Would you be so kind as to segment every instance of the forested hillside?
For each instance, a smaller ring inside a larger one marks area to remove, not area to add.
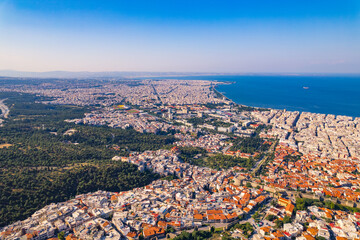
[[[10,116],[0,128],[0,175],[0,227],[14,221],[28,217],[35,211],[52,202],[59,202],[73,197],[77,194],[95,191],[99,189],[114,191],[126,190],[148,184],[159,176],[150,172],[140,173],[135,165],[112,161],[111,158],[115,155],[128,155],[130,151],[154,150],[170,144],[175,140],[172,136],[159,136],[151,134],[141,134],[131,130],[114,129],[106,127],[82,126],[67,122],[63,120],[83,117],[84,113],[91,110],[86,107],[51,105],[35,103],[43,99],[29,94],[13,93],[0,93],[0,99],[6,99],[5,103],[10,109]],[[65,134],[69,129],[73,129],[72,134]]]

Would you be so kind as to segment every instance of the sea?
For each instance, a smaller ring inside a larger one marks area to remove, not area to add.
[[[344,115],[354,117],[360,117],[360,76],[342,76],[338,75],[334,76],[299,76],[297,75],[265,76],[223,75],[211,75],[209,76],[193,76],[171,77],[162,77],[156,79],[175,79],[198,80],[214,80],[229,83],[224,85],[218,85],[216,89],[235,102],[244,105],[257,107],[277,109],[285,109],[291,111],[310,112],[327,114]]]

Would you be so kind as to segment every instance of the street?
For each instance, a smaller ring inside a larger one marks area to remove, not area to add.
[[[7,99],[3,99],[1,100],[0,101],[0,109],[1,111],[0,118],[7,118],[9,113],[9,109],[4,103],[4,101]]]

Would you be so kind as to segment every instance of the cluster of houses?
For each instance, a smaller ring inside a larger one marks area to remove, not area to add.
[[[46,239],[54,237],[57,232],[65,232],[68,238],[89,239],[118,239],[122,237],[128,239],[137,239],[141,236],[147,239],[154,237],[164,237],[168,228],[179,230],[191,229],[208,224],[221,224],[225,225],[238,221],[240,216],[250,213],[269,198],[269,194],[262,189],[249,188],[235,183],[240,174],[236,168],[225,171],[216,171],[211,169],[197,167],[182,163],[178,160],[174,152],[166,150],[159,150],[152,152],[148,151],[141,154],[134,154],[126,159],[120,157],[120,161],[128,161],[164,174],[176,174],[181,178],[170,181],[164,180],[158,180],[144,187],[118,193],[101,191],[79,195],[68,201],[49,205],[36,212],[28,219],[16,222],[2,229],[0,239]],[[160,166],[166,166],[165,171],[160,172]]]
[[[332,160],[328,158],[315,156],[310,154],[302,155],[295,149],[285,144],[281,144],[276,147],[274,161],[267,165],[268,175],[262,179],[266,184],[267,186],[280,189],[299,190],[304,192],[311,193],[319,197],[331,197],[357,203],[360,199],[360,183],[358,179],[358,173],[360,170],[360,163],[352,160],[342,160],[336,159]]]
[[[316,206],[310,206],[305,210],[296,212],[293,216],[291,222],[284,223],[282,227],[276,228],[274,223],[272,222],[260,228],[258,234],[253,237],[256,239],[274,240],[281,239],[312,240],[319,239],[334,239],[338,240],[359,239],[360,235],[359,227],[360,213],[351,213],[338,210],[333,210]],[[275,221],[283,220],[284,213],[283,209],[274,208],[269,210],[267,213],[277,217]],[[280,197],[278,204],[281,204],[282,199]],[[291,216],[287,210],[285,215]]]
[[[208,134],[206,135],[205,135],[195,139],[196,138],[185,139],[182,141],[176,142],[175,144],[180,147],[186,147],[184,146],[191,147],[197,147],[205,149],[208,152],[220,152],[220,150],[230,145],[225,140],[229,138],[225,135],[219,134]]]
[[[333,159],[359,160],[360,154],[360,117],[355,118],[346,116],[340,116],[303,112],[302,113],[283,110],[273,110],[269,111],[255,111],[251,112],[252,117],[261,122],[272,126],[272,128],[267,134],[277,137],[280,141],[296,148],[301,152],[305,154],[312,154],[321,157],[325,157]]]

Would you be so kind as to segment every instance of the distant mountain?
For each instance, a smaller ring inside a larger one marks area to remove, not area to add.
[[[140,72],[120,71],[98,72],[80,71],[82,72],[60,71],[36,72],[28,72],[9,70],[0,70],[0,77],[8,77],[41,78],[76,78],[80,79],[91,78],[128,78],[151,77],[169,77],[186,76],[227,75],[252,76],[360,76],[360,73],[348,74],[340,73],[336,74],[332,73],[282,73],[253,73],[249,72],[233,73],[219,72],[215,73],[207,72]]]
[[[19,77],[42,78],[101,78],[124,78],[147,77],[152,77],[181,76],[212,75],[220,75],[226,73],[215,73],[193,72],[128,72],[124,71],[124,72],[120,71],[106,72],[92,72],[84,71],[80,72],[60,71],[38,72],[26,72],[10,70],[0,70],[0,76],[7,77]]]

